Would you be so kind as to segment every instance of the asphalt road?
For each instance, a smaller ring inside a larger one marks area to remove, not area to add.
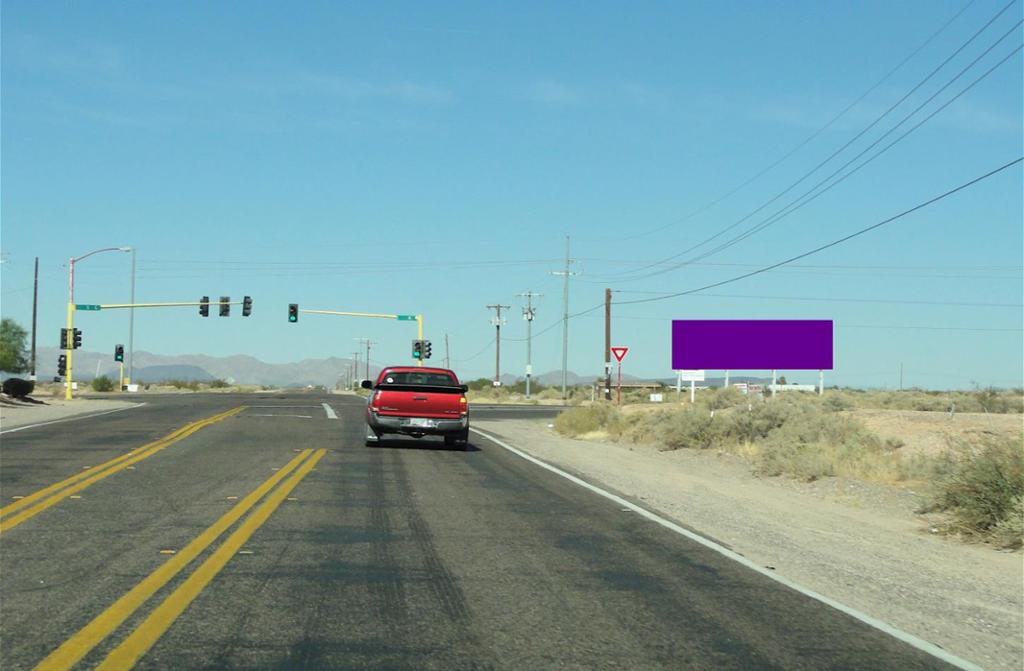
[[[130,411],[41,427],[3,436],[0,454],[0,669],[81,668],[204,669],[413,669],[658,668],[901,669],[942,668],[942,662],[831,608],[797,593],[474,435],[469,451],[448,451],[435,440],[396,439],[365,448],[360,398],[309,394],[233,396],[208,394],[146,398],[150,404]],[[474,408],[476,417],[551,416],[554,409],[532,408]],[[78,473],[79,479],[33,500],[33,493]],[[172,431],[211,416],[216,421],[191,427],[162,442]]]

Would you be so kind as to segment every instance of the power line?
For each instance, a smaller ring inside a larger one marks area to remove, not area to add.
[[[732,239],[719,245],[711,250],[703,253],[691,260],[698,260],[706,258],[730,247],[773,225],[811,202],[841,183],[880,156],[947,107],[1022,49],[1023,44],[1007,55],[970,84],[900,136],[838,179],[816,193],[813,192],[830,180],[852,163],[869,151],[923,107],[974,64],[970,65],[891,129],[823,180],[771,216]],[[672,267],[649,274],[645,277],[664,273],[688,264],[690,262],[682,262]],[[999,40],[1001,40],[1010,34],[1024,22],[1020,21]],[[976,59],[975,63],[992,49],[996,44]]]
[[[963,43],[949,56],[908,92],[846,143],[823,160],[810,170],[806,172],[799,178],[777,194],[743,217],[709,237],[694,245],[674,255],[667,257],[659,262],[632,272],[642,272],[662,263],[676,259],[707,244],[746,221],[782,197],[820,169],[881,121],[935,75],[940,70],[968,46],[1009,8],[1017,1],[1012,1],[996,13],[990,20]],[[974,61],[958,74],[931,97],[866,149],[842,166],[837,173],[869,150],[901,125],[946,88],[954,82],[1001,41],[1007,35],[1003,35],[1000,39]],[[677,265],[638,277],[630,277],[629,281],[661,274],[685,265],[688,262],[682,262]],[[800,200],[809,193],[813,192],[816,188],[836,174],[834,173],[807,192],[795,200],[774,215],[771,215],[770,219]],[[958,94],[953,100],[957,98],[972,87],[991,72],[991,70]],[[1012,33],[1020,23],[1007,33]],[[939,108],[932,116],[945,107],[945,106]],[[873,156],[865,165],[875,158]],[[705,258],[705,256],[699,256],[698,258]],[[952,102],[951,99],[946,105]],[[842,181],[838,180],[836,184]]]
[[[723,195],[681,218],[670,223],[635,235],[617,238],[619,241],[636,239],[657,233],[685,222],[726,200],[776,167],[812,141],[860,103],[926,47],[973,4],[975,0],[970,0],[937,30],[886,74],[822,126],[779,158],[742,183]]]
[[[618,304],[631,304],[652,302],[695,293],[748,278],[812,255],[829,248],[835,246],[915,212],[974,185],[1024,161],[1024,156],[1003,165],[991,171],[889,218],[848,235],[782,261],[738,276],[717,282],[695,289],[674,293],[659,297],[616,302]]]
[[[693,294],[700,297],[777,300],[827,302],[870,303],[910,305],[954,306],[987,307],[1024,308],[1024,304],[1018,303],[998,303],[918,300],[846,298],[751,295],[723,294],[704,294]],[[624,293],[644,293],[666,296],[672,296],[673,294],[661,292],[620,292]]]

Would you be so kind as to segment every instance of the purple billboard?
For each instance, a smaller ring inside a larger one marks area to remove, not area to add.
[[[833,366],[833,322],[829,320],[672,320],[672,369],[677,370],[698,370],[702,369],[725,370],[820,370],[831,370]]]

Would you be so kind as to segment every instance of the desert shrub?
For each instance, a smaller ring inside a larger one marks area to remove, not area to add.
[[[1017,439],[986,438],[980,449],[962,445],[954,452],[953,465],[949,473],[939,479],[932,509],[950,512],[952,520],[948,530],[968,535],[993,540],[998,537],[1004,545],[1020,546],[1020,537],[1008,544],[1006,536],[1020,526],[1020,501],[1024,494],[1024,454]]]
[[[822,404],[825,409],[834,412],[839,412],[853,409],[855,405],[854,401],[841,392],[831,392],[824,397]]]
[[[719,447],[727,440],[728,432],[728,421],[722,417],[716,418],[711,413],[696,409],[691,409],[674,413],[665,418],[661,423],[661,442],[667,450],[671,450],[683,448],[696,449],[707,449]]]
[[[91,385],[94,391],[101,392],[111,392],[114,388],[114,383],[108,376],[100,376],[93,379]]]
[[[226,388],[232,386],[224,380],[220,379],[215,379],[209,383],[210,388],[218,389],[221,388]]]
[[[160,382],[159,384],[167,386],[172,386],[178,389],[189,389],[193,391],[198,390],[200,386],[198,381],[192,380],[172,379],[168,379]]]
[[[618,426],[621,421],[621,412],[614,406],[604,403],[574,407],[560,413],[555,419],[554,425],[557,432],[567,436],[573,437],[600,430],[618,431]]]
[[[812,406],[794,408],[783,423],[768,434],[761,442],[754,470],[766,475],[789,475],[806,480],[838,475],[874,480],[889,481],[901,479],[906,476],[896,451],[901,445],[896,442],[883,442],[860,422],[849,416],[826,412]]]
[[[990,535],[991,542],[999,547],[1009,549],[1020,549],[1024,543],[1024,497],[1017,496],[1011,503],[1008,514],[999,521],[992,529]]]
[[[717,410],[736,406],[747,403],[747,397],[739,390],[734,387],[718,388],[710,391],[707,395],[707,405],[710,410]]]

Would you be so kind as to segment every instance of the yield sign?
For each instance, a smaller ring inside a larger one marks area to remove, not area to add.
[[[616,360],[621,363],[627,353],[628,353],[629,349],[628,347],[611,347],[610,349],[611,353],[615,356]]]

